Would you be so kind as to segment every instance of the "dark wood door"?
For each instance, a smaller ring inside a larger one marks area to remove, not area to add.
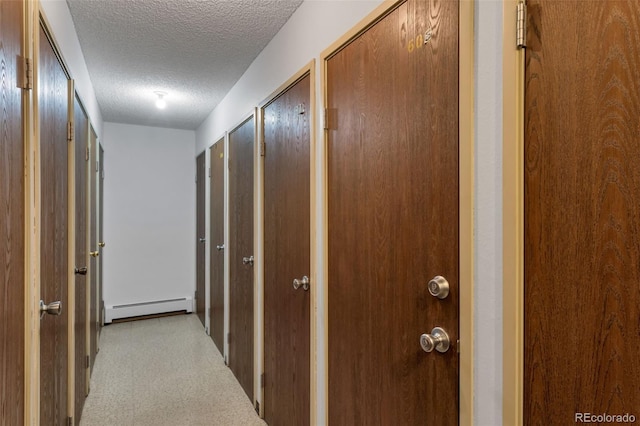
[[[211,240],[210,259],[210,334],[220,353],[224,354],[224,138],[212,145],[210,156],[211,173],[210,182],[210,236]]]
[[[40,419],[50,425],[67,425],[68,317],[70,307],[67,302],[69,273],[68,240],[68,151],[67,131],[69,98],[68,93],[68,78],[44,30],[41,25],[40,32],[38,103],[40,118],[41,176],[41,299],[48,303],[59,300],[62,304],[61,315],[44,315],[41,320],[40,341]]]
[[[21,52],[23,12],[23,2],[0,0],[0,92],[0,175],[0,265],[0,349],[0,420],[1,425],[22,425],[24,421],[24,392],[25,368],[24,364],[25,290],[25,244],[25,204],[24,157],[22,107],[22,90],[16,87],[17,75],[17,59]]]
[[[458,1],[412,0],[403,3],[327,60],[327,100],[329,109],[328,152],[328,300],[329,424],[334,425],[455,425],[458,421],[458,278],[459,274],[458,101]],[[446,353],[422,351],[420,341],[422,333],[430,333],[435,326],[445,328],[453,345]],[[427,283],[436,276],[444,276],[451,286],[448,297],[441,300],[430,295]],[[427,43],[423,41],[426,33],[432,34]]]
[[[264,419],[270,425],[308,425],[310,420],[310,293],[302,287],[294,290],[293,281],[310,275],[310,119],[310,78],[308,74],[263,108],[263,129],[265,149],[264,166],[264,343],[264,370],[265,378],[264,401]]]
[[[99,266],[99,271],[97,289],[97,305],[96,312],[97,310],[96,326],[98,330],[96,334],[98,339],[101,332],[104,315],[103,288],[103,280],[104,248],[106,245],[103,229],[104,217],[104,187],[105,171],[104,164],[105,158],[104,150],[101,144],[97,144],[99,148],[98,179],[98,230],[101,255],[98,260]],[[97,136],[92,132],[92,139],[97,141]],[[96,344],[96,351],[98,350],[99,344],[99,340]]]
[[[230,301],[229,336],[229,366],[253,403],[254,357],[254,278],[252,262],[247,262],[253,255],[253,158],[255,126],[253,116],[229,134],[229,178],[230,216],[229,220],[230,278],[229,297]]]
[[[88,324],[87,305],[89,292],[87,286],[87,266],[88,261],[87,238],[87,200],[88,182],[87,178],[88,166],[88,119],[76,94],[74,102],[74,114],[75,172],[75,308],[74,332],[75,338],[75,414],[74,419],[75,425],[79,424],[86,396],[87,378],[87,367],[86,363],[87,351],[87,328]]]
[[[96,190],[97,184],[97,173],[96,168],[98,156],[96,135],[92,127],[89,133],[90,156],[89,163],[89,188],[90,236],[90,246],[94,256],[97,251],[98,257],[91,256],[90,285],[89,324],[89,336],[90,346],[89,350],[91,371],[93,371],[96,356],[98,351],[97,332],[97,296],[99,281],[99,273],[102,260],[102,251],[99,244],[98,227],[97,228],[98,214],[96,205],[98,195]]]
[[[196,310],[198,316],[204,327],[205,323],[205,312],[206,308],[205,297],[205,246],[206,242],[205,235],[205,204],[206,188],[205,184],[206,174],[206,162],[205,151],[197,156],[196,163],[196,213],[197,217],[196,230]]]
[[[640,404],[640,332],[640,124],[640,4],[636,1],[573,1],[529,0],[529,40],[526,52],[525,140],[525,314],[524,423],[528,425],[563,425],[578,422],[577,413],[620,415],[630,413],[638,417]]]

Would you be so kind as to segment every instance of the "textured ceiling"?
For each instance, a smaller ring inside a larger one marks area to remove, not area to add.
[[[302,0],[67,0],[104,121],[183,129],[196,129],[227,93],[256,57],[302,2]],[[167,107],[163,111],[156,108],[154,91],[166,92]]]

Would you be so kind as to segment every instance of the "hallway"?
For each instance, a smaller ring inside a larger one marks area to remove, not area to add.
[[[113,324],[103,328],[100,349],[91,380],[91,390],[86,402],[81,422],[81,426],[120,425],[124,426],[165,425],[192,425],[196,426],[213,425],[265,425],[263,421],[259,419],[239,384],[225,365],[213,342],[205,333],[196,315],[178,315],[162,318]]]

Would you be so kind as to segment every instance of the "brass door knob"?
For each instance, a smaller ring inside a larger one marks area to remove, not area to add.
[[[94,257],[98,257],[100,253],[98,252],[100,251],[91,251],[90,254],[90,256]]]
[[[100,242],[98,243],[99,247],[105,247],[105,242]]]

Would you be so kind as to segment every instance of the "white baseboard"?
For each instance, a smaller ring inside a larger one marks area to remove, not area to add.
[[[105,306],[105,323],[110,323],[115,319],[132,317],[165,313],[169,312],[182,311],[193,312],[194,310],[192,297],[180,298],[145,302],[117,305],[109,305]]]

